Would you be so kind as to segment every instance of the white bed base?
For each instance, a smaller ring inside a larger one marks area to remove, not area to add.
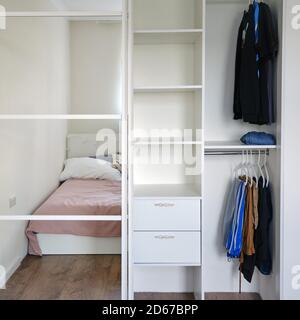
[[[105,254],[121,254],[121,237],[105,238],[101,238],[81,236],[68,235],[46,234],[38,234],[37,236],[43,255],[82,255]]]

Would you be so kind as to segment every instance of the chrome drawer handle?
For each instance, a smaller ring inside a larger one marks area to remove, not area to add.
[[[155,239],[162,240],[171,240],[175,239],[175,236],[160,235],[156,236],[154,236]]]
[[[174,207],[176,205],[173,203],[158,203],[154,204],[155,207],[166,208],[170,207]]]

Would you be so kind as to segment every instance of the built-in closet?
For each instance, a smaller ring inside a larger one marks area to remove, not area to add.
[[[256,126],[233,120],[233,102],[235,71],[235,61],[238,30],[244,11],[248,9],[249,1],[187,0],[163,1],[133,0],[129,3],[129,127],[132,131],[129,137],[129,298],[134,299],[140,292],[193,292],[196,299],[204,299],[206,293],[223,292],[258,292],[263,299],[279,299],[279,257],[280,185],[280,163],[281,155],[279,146],[244,146],[239,139],[249,131],[263,131],[275,135],[279,145],[281,140],[281,48],[277,58],[275,75],[276,123],[270,126]],[[262,276],[256,272],[251,285],[240,279],[238,263],[228,261],[222,239],[222,227],[227,191],[232,179],[232,170],[241,160],[244,152],[252,153],[254,158],[258,154],[267,154],[273,191],[274,216],[272,225],[273,271],[271,276]],[[166,154],[176,154],[189,149],[194,156],[194,165],[199,171],[191,173],[189,166],[172,160],[164,162]],[[282,1],[265,1],[270,5],[282,43]],[[182,129],[193,129],[188,140],[182,136]],[[160,154],[153,163],[153,154]]]
[[[215,1],[211,0],[206,3],[206,78],[205,125],[205,149],[207,154],[205,157],[204,190],[203,258],[203,288],[205,292],[239,292],[239,283],[238,264],[228,262],[224,250],[221,233],[227,190],[232,178],[232,168],[241,161],[241,153],[243,149],[257,152],[260,148],[262,152],[269,152],[268,163],[271,179],[273,203],[272,238],[272,248],[273,270],[271,276],[263,276],[257,271],[250,286],[242,277],[242,292],[258,292],[263,299],[279,299],[280,247],[280,218],[282,213],[280,205],[281,199],[281,99],[282,82],[281,67],[283,41],[282,36],[282,25],[283,5],[282,1],[263,1],[270,6],[279,36],[279,53],[276,59],[276,69],[274,77],[274,96],[276,100],[276,122],[269,126],[258,126],[232,120],[233,116],[232,109],[234,86],[235,58],[237,42],[237,34],[244,10],[248,9],[249,1]],[[242,146],[237,141],[245,134],[251,131],[263,131],[273,134],[277,141],[277,146]]]

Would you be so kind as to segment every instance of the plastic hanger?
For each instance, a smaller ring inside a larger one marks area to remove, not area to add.
[[[261,162],[261,151],[259,150],[258,160],[257,164],[259,171],[261,178],[262,176],[263,182],[263,186],[265,186],[265,182],[266,180],[262,169]],[[258,180],[257,182],[257,187],[258,185]]]
[[[234,173],[234,176],[237,180],[239,177],[239,170],[243,170],[242,169],[244,165],[244,152],[242,152],[241,162],[236,166],[233,173]]]
[[[254,160],[254,157],[252,151],[250,152],[251,158],[251,166],[253,170],[253,172],[255,179],[255,186],[257,190],[258,187],[258,175],[256,169],[256,164]]]
[[[252,189],[254,182],[253,176],[256,174],[254,174],[254,170],[252,160],[252,151],[250,150],[246,152],[249,153],[248,158],[249,175],[250,179],[250,185]]]
[[[248,166],[248,154],[249,153],[245,152],[243,165],[241,170],[241,174],[243,177],[243,174],[246,178],[245,185],[247,185],[248,181],[248,179],[247,179],[249,175]]]
[[[249,154],[249,150],[247,150],[246,153],[247,160],[246,163],[246,167],[247,173],[246,178],[247,178],[246,180],[248,181],[250,177],[250,186],[252,189],[253,183],[253,178],[251,172],[252,168],[251,167],[250,157]]]
[[[270,178],[268,169],[267,164],[267,157],[268,159],[267,150],[265,153],[264,163],[263,164],[263,168],[265,169],[266,175],[266,183],[264,187],[268,187],[269,186]]]

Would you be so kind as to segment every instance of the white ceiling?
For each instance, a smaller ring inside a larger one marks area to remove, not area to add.
[[[76,11],[87,10],[108,11],[121,11],[122,9],[122,0],[53,0],[59,9],[64,10]]]

